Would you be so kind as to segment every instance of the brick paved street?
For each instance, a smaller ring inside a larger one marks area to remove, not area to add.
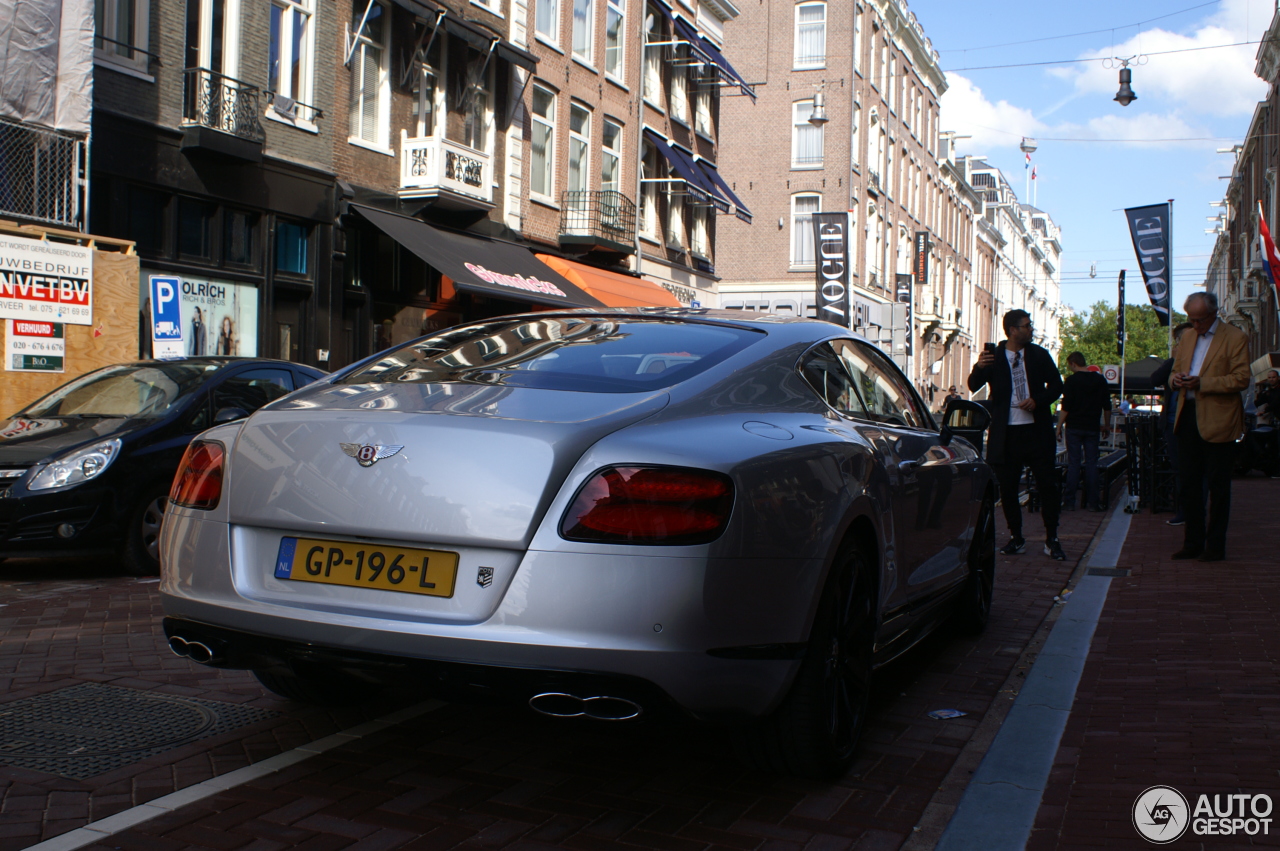
[[[1130,823],[1130,809],[1140,792],[1154,785],[1170,785],[1185,795],[1194,809],[1198,794],[1265,793],[1280,802],[1280,620],[1280,537],[1275,520],[1280,480],[1235,479],[1226,563],[1174,562],[1168,557],[1181,546],[1182,533],[1163,524],[1168,515],[1135,515],[1118,566],[1132,570],[1130,577],[1113,579],[1029,848],[1149,848]],[[1195,837],[1189,831],[1171,847],[1216,849],[1280,844],[1279,813],[1268,837]]]
[[[1067,515],[1061,535],[1071,560],[1056,564],[1034,551],[1000,563],[992,625],[980,640],[933,638],[877,677],[877,696],[859,760],[848,776],[834,785],[761,776],[739,768],[722,734],[672,721],[617,726],[556,722],[517,707],[448,706],[105,839],[104,849],[315,849],[549,848],[780,849],[899,848],[933,799],[957,795],[965,782],[956,762],[989,711],[1009,701],[1000,691],[1029,665],[1025,652],[1104,515],[1078,512]],[[356,709],[312,710],[269,695],[248,673],[207,670],[172,656],[163,644],[155,581],[121,578],[76,565],[43,566],[19,562],[0,567],[0,691],[6,704],[87,682],[272,710],[276,716],[78,781],[0,763],[0,851],[13,851],[373,718],[423,696],[410,694]],[[970,714],[950,721],[931,720],[927,711],[954,707]]]

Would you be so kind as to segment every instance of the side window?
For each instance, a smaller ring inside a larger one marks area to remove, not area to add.
[[[842,339],[834,344],[839,354],[839,359],[852,378],[869,418],[879,422],[918,428],[928,428],[930,421],[919,407],[909,387],[884,359],[882,355],[867,345]]]
[[[865,410],[849,377],[830,345],[825,343],[816,347],[806,354],[801,366],[802,375],[815,392],[831,407],[840,413],[855,416],[866,416]]]
[[[199,401],[192,407],[188,421],[184,429],[185,433],[197,433],[208,429],[212,424],[211,415],[209,409],[209,398],[202,393]]]
[[[232,407],[240,408],[251,413],[266,404],[285,395],[294,389],[294,382],[292,372],[286,369],[253,369],[228,378],[213,390],[213,408],[215,412],[223,408]]]

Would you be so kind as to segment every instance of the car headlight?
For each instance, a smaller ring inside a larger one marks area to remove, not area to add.
[[[34,491],[73,486],[97,477],[110,465],[119,454],[121,449],[121,439],[112,439],[80,450],[52,462],[39,471],[27,486],[28,491]]]

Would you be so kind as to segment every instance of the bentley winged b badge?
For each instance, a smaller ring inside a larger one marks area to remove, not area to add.
[[[356,459],[359,464],[364,467],[369,467],[378,461],[395,455],[403,449],[403,445],[375,445],[348,443],[340,443],[340,447],[348,455]]]

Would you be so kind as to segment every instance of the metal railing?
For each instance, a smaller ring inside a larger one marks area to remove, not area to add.
[[[203,68],[185,69],[184,122],[211,128],[259,143],[265,140],[265,133],[259,117],[259,88]]]
[[[563,191],[561,199],[560,235],[574,237],[593,236],[615,243],[630,245],[635,238],[636,218],[636,204],[621,192],[610,190],[585,190],[581,191]]]
[[[86,151],[84,138],[0,118],[0,215],[57,224],[79,229],[83,224]]]

